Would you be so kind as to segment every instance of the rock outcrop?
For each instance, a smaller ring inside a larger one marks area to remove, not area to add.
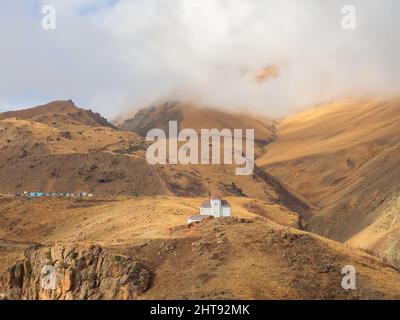
[[[117,299],[122,300],[135,299],[150,288],[152,277],[152,271],[142,261],[134,261],[127,257],[107,252],[99,246],[93,244],[62,246],[57,244],[51,247],[45,247],[41,245],[34,245],[26,250],[24,260],[19,261],[6,272],[0,275],[0,299],[11,300],[17,299],[42,300],[47,299],[56,300]]]

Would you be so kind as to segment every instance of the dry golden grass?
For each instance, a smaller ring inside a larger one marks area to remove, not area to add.
[[[297,224],[291,212],[283,212],[281,207],[267,204],[257,199],[230,197],[226,199],[232,204],[234,217],[225,219],[209,219],[191,226],[186,226],[186,217],[197,212],[202,198],[183,198],[161,196],[157,197],[113,197],[86,200],[44,199],[27,200],[11,198],[0,200],[0,215],[3,222],[0,231],[0,237],[9,240],[0,242],[1,272],[23,256],[23,251],[31,241],[49,245],[55,243],[68,246],[96,243],[114,252],[144,261],[154,271],[154,280],[151,287],[141,298],[146,299],[366,299],[391,299],[400,297],[400,276],[398,272],[362,251],[354,249],[309,233],[293,229]],[[357,272],[357,291],[345,291],[341,286],[341,268],[348,264],[355,265]]]
[[[205,198],[163,196],[151,197],[125,197],[121,196],[84,200],[39,198],[30,200],[13,198],[4,199],[0,200],[0,239],[5,239],[9,241],[24,242],[55,243],[53,242],[68,243],[90,241],[106,246],[115,245],[127,245],[140,244],[152,239],[172,239],[172,229],[186,224],[187,217],[198,213],[200,205]],[[251,218],[260,214],[270,220],[287,226],[298,227],[298,216],[294,213],[279,205],[267,204],[257,199],[229,197],[225,198],[232,204],[234,217]]]
[[[139,255],[150,257],[159,256],[148,261],[157,268],[154,286],[141,298],[148,299],[299,299],[389,299],[398,298],[400,293],[399,273],[390,267],[384,265],[378,260],[361,251],[348,248],[332,241],[293,229],[283,227],[258,217],[242,223],[223,219],[206,221],[190,229],[179,230],[174,232],[176,239],[167,242],[149,244],[140,251]],[[357,272],[357,290],[347,291],[341,287],[342,267],[348,264],[355,265]]]
[[[314,108],[294,115],[282,121],[277,128],[277,139],[266,147],[266,152],[256,163],[279,178],[291,187],[301,192],[315,205],[320,209],[318,213],[309,223],[307,228],[312,231],[340,241],[347,241],[352,245],[374,250],[378,254],[386,256],[388,251],[396,251],[395,256],[400,257],[397,250],[391,249],[399,239],[397,234],[398,223],[395,218],[399,211],[398,199],[400,192],[399,184],[400,146],[400,100],[396,99],[386,101],[366,100],[362,101],[347,99]],[[377,227],[388,222],[391,226],[387,230]]]
[[[66,192],[95,191],[102,195],[121,194],[138,196],[110,196],[91,199],[27,199],[8,197],[0,198],[0,269],[4,270],[14,259],[22,257],[24,247],[33,242],[69,244],[94,242],[113,250],[144,259],[155,271],[154,285],[142,298],[210,298],[271,299],[400,298],[400,277],[397,271],[367,253],[349,246],[372,250],[395,261],[400,257],[398,243],[399,182],[400,149],[399,132],[400,110],[398,101],[356,101],[346,100],[312,109],[283,120],[275,130],[275,123],[243,115],[233,115],[210,109],[200,109],[191,105],[176,105],[180,128],[255,128],[259,152],[263,145],[275,139],[273,143],[267,145],[257,164],[277,176],[283,183],[258,168],[253,176],[241,177],[234,175],[234,166],[166,166],[150,167],[144,159],[143,141],[136,133],[116,131],[96,115],[78,110],[69,104],[57,103],[37,109],[0,115],[0,139],[2,156],[0,160],[0,189],[3,193],[27,190]],[[244,219],[212,219],[191,227],[186,227],[186,218],[198,212],[199,205],[210,192],[219,192],[232,203],[234,216]],[[345,264],[354,264],[357,269],[359,291],[347,292],[340,287],[341,269]],[[308,230],[347,243],[343,245],[306,232],[298,231],[300,215],[311,218],[307,225]],[[151,126],[165,119],[152,111]]]

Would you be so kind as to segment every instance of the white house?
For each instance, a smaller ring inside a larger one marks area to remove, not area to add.
[[[187,219],[188,224],[200,221],[207,217],[212,216],[216,218],[227,217],[231,217],[231,207],[228,201],[222,199],[217,195],[213,195],[207,200],[203,202],[200,208],[200,214],[192,216]]]

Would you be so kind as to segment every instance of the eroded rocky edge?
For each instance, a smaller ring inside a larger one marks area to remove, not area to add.
[[[99,246],[92,244],[85,244],[64,246],[55,244],[51,248],[36,244],[29,247],[25,252],[25,258],[19,261],[6,272],[0,275],[0,300],[35,300],[39,299],[64,300],[90,300],[107,299],[130,300],[135,299],[149,289],[152,277],[152,272],[142,261],[134,261],[130,258],[120,255],[109,253]],[[44,289],[42,283],[44,276],[44,266],[54,267],[56,276],[56,289]]]

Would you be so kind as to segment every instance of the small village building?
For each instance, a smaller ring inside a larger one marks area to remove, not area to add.
[[[30,192],[29,195],[31,197],[44,197],[45,195],[44,193],[38,192]]]
[[[216,218],[230,217],[232,213],[231,212],[231,206],[228,201],[221,199],[221,197],[217,195],[212,195],[210,198],[203,202],[200,208],[200,214],[192,216],[187,218],[187,222],[188,224],[201,221],[205,218],[212,216]]]
[[[84,192],[80,193],[67,193],[59,192],[61,193],[51,192],[47,193],[37,192],[29,192],[25,191],[24,193],[17,193],[14,195],[18,196],[37,197],[94,197],[94,194],[92,193],[88,193]]]

